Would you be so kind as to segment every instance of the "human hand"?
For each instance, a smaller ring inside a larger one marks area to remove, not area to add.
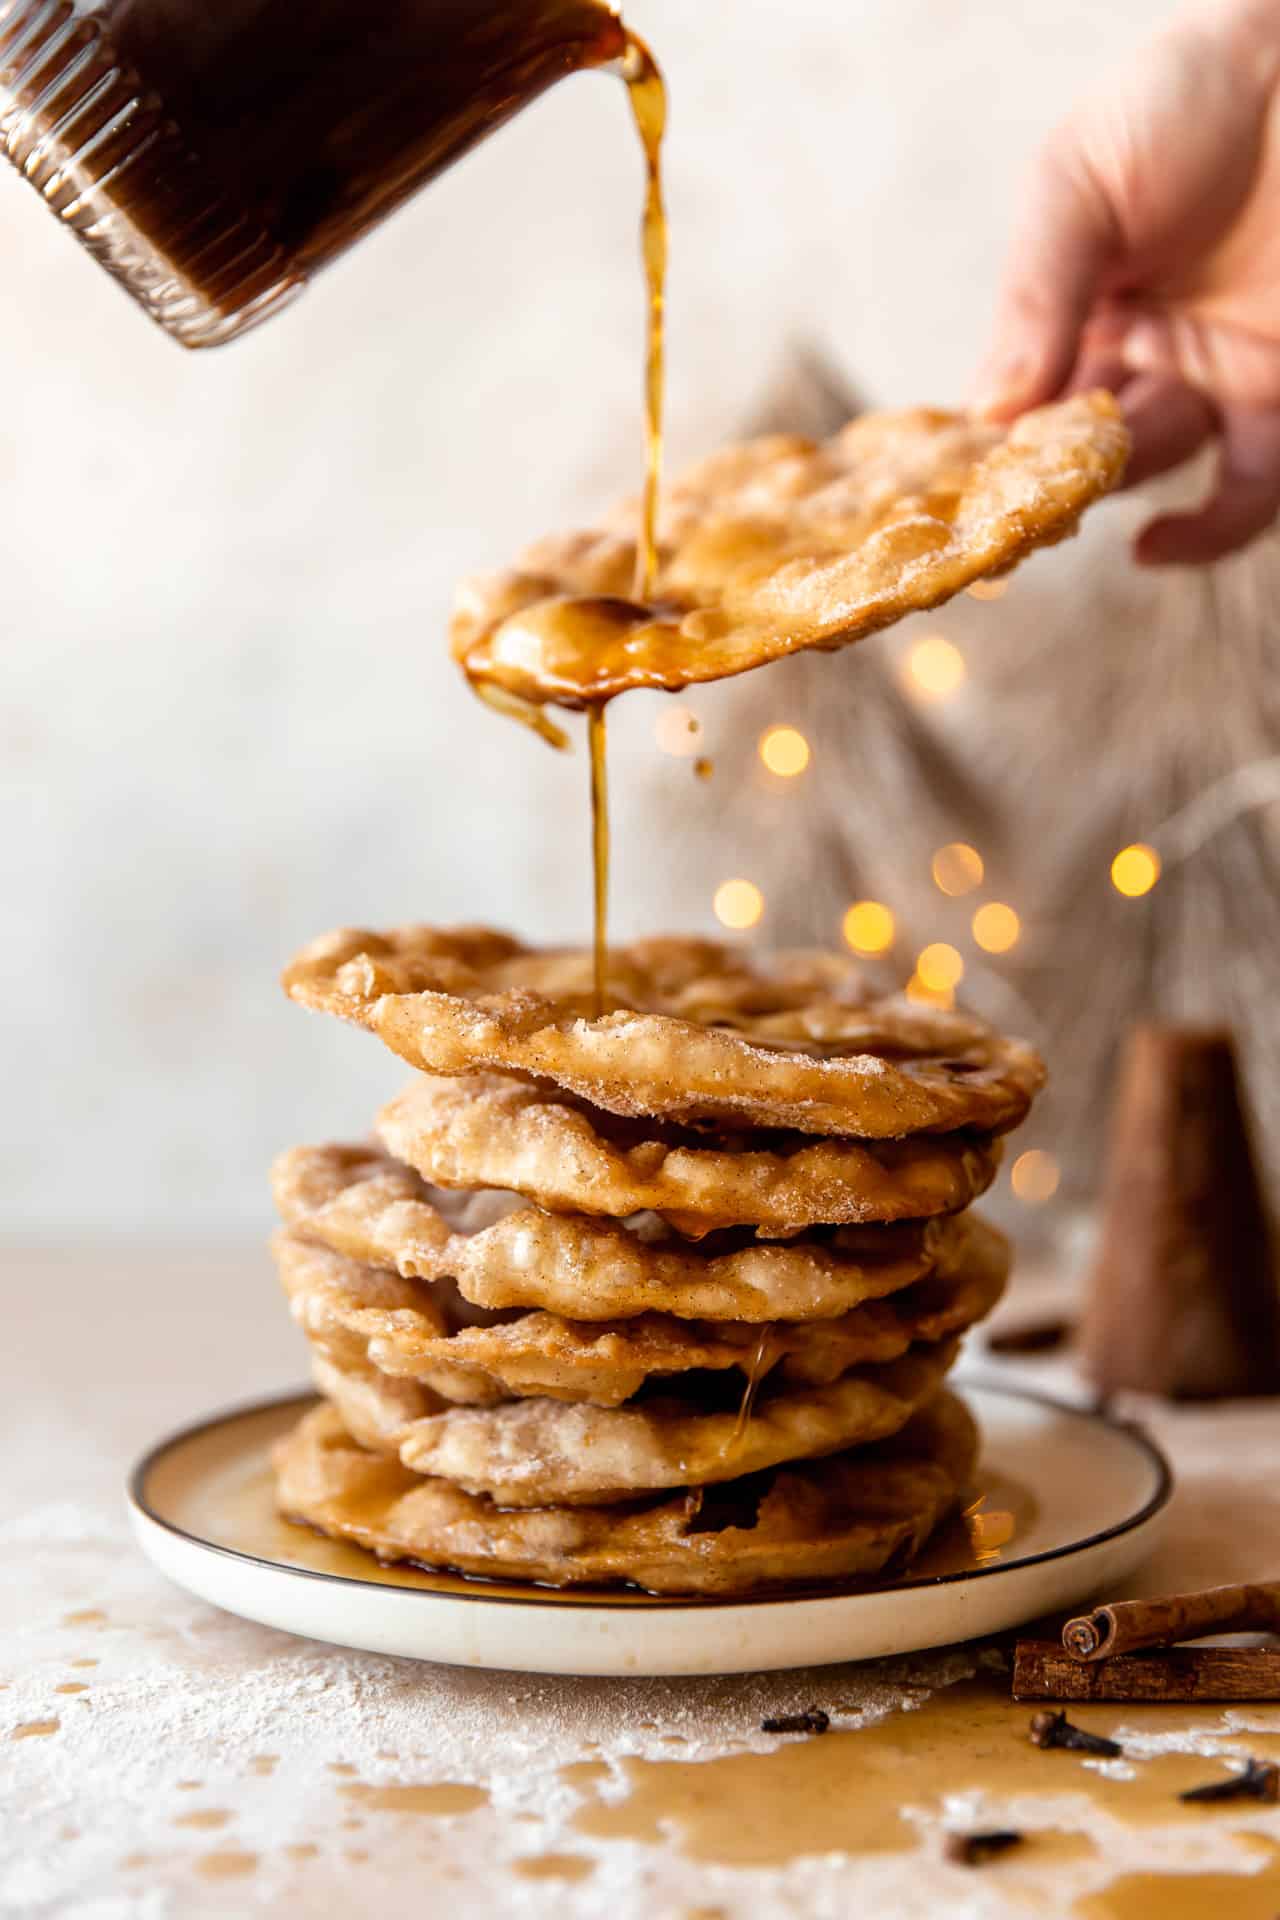
[[[1217,478],[1209,500],[1193,512],[1158,516],[1138,537],[1136,556],[1147,564],[1208,562],[1242,546],[1272,523],[1280,507],[1280,0],[1200,0],[1149,44],[1132,67],[1071,115],[1050,137],[1030,183],[998,300],[993,346],[980,379],[980,408],[1004,419],[1070,390],[1105,385],[1117,393],[1134,438],[1129,485],[1177,467],[1215,436],[1220,444]]]

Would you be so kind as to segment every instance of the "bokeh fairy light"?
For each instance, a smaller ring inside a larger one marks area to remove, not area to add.
[[[955,692],[965,679],[967,670],[963,654],[957,646],[942,634],[934,633],[919,637],[906,653],[903,671],[907,690],[917,697],[929,701],[941,700]]]
[[[811,752],[806,736],[790,725],[778,724],[769,727],[761,736],[758,746],[759,757],[768,771],[781,778],[791,778],[802,774],[810,764]]]
[[[893,945],[896,932],[895,916],[889,907],[875,900],[862,900],[852,904],[845,912],[842,922],[842,935],[848,946],[859,955],[872,956],[884,953]]]
[[[978,906],[972,918],[971,929],[974,941],[984,951],[991,954],[1002,954],[1011,950],[1020,938],[1021,922],[1015,910],[1004,902],[990,901]]]
[[[917,956],[915,973],[925,988],[939,993],[952,992],[964,976],[965,964],[962,956],[954,946],[944,942],[934,942],[925,947]]]
[[[967,843],[956,841],[938,848],[932,857],[931,870],[934,883],[939,890],[950,897],[958,897],[970,892],[982,883],[985,872],[984,862],[979,852]]]
[[[1112,883],[1118,892],[1127,897],[1140,897],[1152,889],[1160,877],[1161,867],[1160,856],[1153,847],[1144,843],[1134,843],[1118,851],[1111,862],[1110,874]]]
[[[758,923],[764,912],[764,897],[759,887],[746,878],[732,878],[724,881],[717,887],[713,899],[713,912],[722,925],[732,930],[745,930]]]
[[[1020,1154],[1013,1162],[1010,1173],[1010,1182],[1015,1196],[1026,1205],[1042,1205],[1051,1200],[1058,1191],[1061,1176],[1058,1162],[1052,1154],[1042,1149],[1031,1149]]]

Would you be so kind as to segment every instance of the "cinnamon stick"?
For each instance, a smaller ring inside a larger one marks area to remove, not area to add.
[[[1179,1647],[1149,1654],[1133,1653],[1082,1662],[1065,1653],[1058,1641],[1022,1640],[1015,1647],[1012,1693],[1014,1700],[1167,1702],[1172,1703],[1280,1700],[1280,1649],[1193,1648]]]
[[[1092,1661],[1137,1649],[1162,1647],[1215,1634],[1242,1632],[1280,1632],[1280,1582],[1223,1586],[1202,1591],[1115,1603],[1068,1621],[1062,1629],[1062,1648],[1077,1661]]]

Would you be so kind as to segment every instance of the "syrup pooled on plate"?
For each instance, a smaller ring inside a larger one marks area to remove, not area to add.
[[[521,1598],[554,1606],[665,1607],[718,1606],[717,1597],[655,1595],[633,1587],[550,1587],[514,1580],[458,1574],[402,1561],[385,1563],[363,1548],[337,1541],[280,1514],[270,1456],[273,1445],[292,1428],[305,1401],[292,1399],[227,1417],[179,1438],[154,1460],[140,1493],[146,1507],[163,1522],[192,1537],[270,1563],[367,1583],[479,1598]],[[1025,1485],[995,1469],[984,1467],[967,1514],[952,1516],[894,1584],[908,1585],[971,1572],[1015,1554],[1036,1519],[1037,1503]],[[1003,1549],[995,1552],[985,1549],[970,1523],[972,1514],[989,1510],[1011,1519]],[[853,1579],[788,1588],[788,1598],[880,1588],[882,1579]]]

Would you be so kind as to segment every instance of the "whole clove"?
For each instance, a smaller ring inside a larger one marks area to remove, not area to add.
[[[968,1866],[980,1865],[1023,1843],[1024,1835],[1016,1830],[988,1830],[968,1833],[948,1832],[944,1841],[944,1858],[953,1863]]]
[[[1187,1803],[1221,1802],[1246,1799],[1275,1804],[1280,1797],[1280,1768],[1273,1764],[1259,1761],[1251,1757],[1242,1771],[1183,1792],[1178,1796],[1180,1801]]]
[[[830,1716],[823,1710],[815,1705],[797,1713],[767,1717],[761,1721],[761,1730],[767,1733],[795,1733],[824,1734],[830,1729]]]
[[[1108,1757],[1121,1756],[1123,1749],[1119,1743],[1107,1737],[1092,1733],[1076,1726],[1068,1720],[1064,1710],[1041,1710],[1032,1716],[1030,1724],[1030,1737],[1033,1744],[1043,1749],[1058,1748]]]

